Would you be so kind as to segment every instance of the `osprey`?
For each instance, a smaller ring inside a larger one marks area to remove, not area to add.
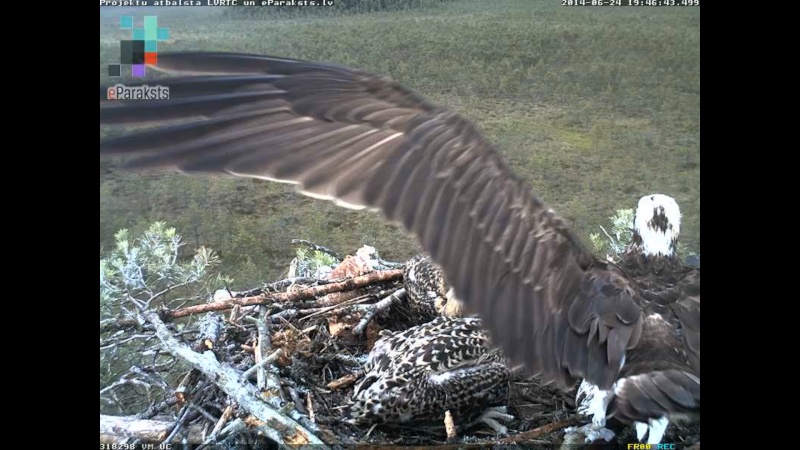
[[[432,261],[429,255],[422,254],[413,257],[405,263],[404,278],[404,287],[410,303],[421,323],[428,322],[438,316],[453,317],[461,317],[463,313],[463,306],[455,296],[453,289],[449,285],[441,268],[436,263]]]
[[[514,418],[505,412],[505,405],[508,401],[510,373],[501,351],[492,346],[479,318],[457,318],[440,316],[427,323],[412,327],[404,331],[392,333],[384,330],[368,356],[364,378],[357,384],[349,410],[349,422],[355,424],[388,423],[403,423],[426,420],[442,420],[449,409],[457,422],[469,425],[479,422],[487,424],[499,434],[508,432],[496,419],[508,421]]]
[[[449,410],[457,423],[468,428],[478,422],[486,423],[499,434],[505,434],[508,430],[496,420],[509,421],[515,418],[506,412],[511,372],[501,351],[490,345],[490,339],[479,318],[460,318],[461,308],[445,280],[442,269],[423,253],[412,258],[404,264],[404,292],[416,326],[400,332],[381,331],[382,337],[374,345],[365,363],[365,375],[355,388],[348,410],[349,422],[353,424],[400,423],[427,421],[440,421]]]
[[[700,329],[699,270],[685,270],[670,252],[678,233],[678,219],[660,197],[654,197],[637,214],[640,256],[619,266],[598,258],[585,248],[562,218],[535,196],[528,183],[519,178],[471,122],[386,78],[346,67],[262,55],[192,52],[159,55],[158,69],[186,74],[157,81],[171,91],[169,100],[143,101],[106,100],[107,88],[101,87],[100,124],[154,124],[158,127],[101,142],[101,156],[126,155],[129,168],[167,168],[189,173],[223,174],[293,183],[304,194],[352,208],[377,210],[412,233],[443,271],[467,314],[478,314],[495,342],[513,363],[519,363],[566,388],[581,378],[592,386],[607,416],[649,425],[652,442],[664,417],[700,413]]]
[[[634,218],[632,243],[626,248],[619,266],[636,285],[644,315],[640,337],[636,345],[628,349],[622,360],[618,379],[609,390],[601,388],[588,379],[583,380],[578,390],[576,401],[579,412],[593,416],[592,425],[583,430],[589,441],[608,434],[604,428],[606,416],[614,416],[625,422],[634,422],[637,436],[641,442],[647,434],[647,444],[659,444],[671,417],[682,418],[699,415],[700,389],[700,374],[699,269],[684,267],[679,261],[677,254],[677,243],[680,230],[680,209],[673,198],[659,194],[643,196],[639,201]],[[675,285],[684,285],[684,290],[674,290]],[[639,421],[644,415],[649,417],[647,421]],[[664,415],[657,417],[656,411],[661,411]]]

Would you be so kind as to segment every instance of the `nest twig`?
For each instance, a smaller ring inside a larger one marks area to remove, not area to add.
[[[219,444],[242,444],[264,448],[266,439],[288,449],[311,444],[321,449],[331,445],[393,445],[417,446],[437,445],[438,449],[475,448],[491,445],[530,444],[549,434],[578,423],[570,395],[535,382],[517,383],[509,405],[521,420],[517,424],[509,437],[442,445],[463,438],[446,432],[444,420],[432,427],[354,427],[343,420],[354,386],[364,374],[362,365],[381,329],[403,329],[407,321],[401,270],[374,271],[342,280],[321,280],[301,276],[235,294],[231,299],[176,308],[130,307],[128,317],[101,322],[101,355],[134,355],[139,359],[101,390],[101,442]],[[109,414],[103,408],[116,403],[120,411]],[[344,292],[352,295],[336,297],[327,294]],[[237,314],[219,313],[238,307]]]

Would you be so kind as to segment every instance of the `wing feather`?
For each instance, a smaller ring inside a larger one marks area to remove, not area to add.
[[[170,100],[147,102],[103,101],[101,92],[100,123],[104,124],[147,123],[175,119],[178,123],[101,142],[101,156],[114,154],[129,157],[132,167],[152,167],[270,179],[297,184],[300,191],[311,196],[332,199],[351,207],[381,210],[389,220],[403,224],[441,266],[457,297],[464,302],[467,312],[478,313],[496,341],[512,361],[526,363],[529,368],[565,385],[581,376],[602,388],[609,388],[617,376],[626,350],[634,347],[641,334],[642,312],[626,279],[592,258],[561,219],[532,193],[530,186],[518,178],[472,123],[387,79],[345,67],[267,56],[221,53],[175,53],[159,55],[158,69],[191,75],[157,80],[170,88]],[[699,322],[695,339],[691,324],[687,340],[699,348]],[[664,392],[674,402],[687,402],[676,393]],[[651,395],[661,405],[664,396]]]

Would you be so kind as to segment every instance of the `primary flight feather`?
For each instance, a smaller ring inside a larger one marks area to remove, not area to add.
[[[628,268],[595,258],[554,211],[540,201],[471,122],[386,78],[346,67],[258,55],[201,52],[160,54],[157,69],[183,75],[151,81],[170,88],[169,100],[147,101],[106,100],[106,87],[101,87],[100,124],[159,124],[154,128],[100,142],[101,156],[126,155],[128,168],[170,168],[189,173],[225,174],[293,183],[304,195],[331,200],[350,208],[378,210],[389,220],[403,225],[441,267],[454,292],[468,313],[478,314],[507,357],[567,387],[581,377],[604,397],[603,410],[624,420],[644,423],[673,415],[699,413],[700,334],[699,269],[686,269],[676,262],[674,244],[679,219],[655,196],[637,211],[638,256],[628,258]]]

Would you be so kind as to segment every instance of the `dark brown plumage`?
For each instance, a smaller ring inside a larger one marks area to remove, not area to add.
[[[486,418],[502,416],[493,407],[504,407],[508,400],[510,372],[501,351],[494,349],[478,318],[452,318],[440,316],[430,322],[395,333],[387,332],[377,341],[368,358],[364,378],[356,385],[352,404],[349,409],[350,421],[355,424],[390,423],[404,423],[412,421],[441,421],[449,409],[458,423],[465,425],[487,412]]]
[[[620,419],[642,421],[678,413],[699,412],[699,277],[679,270],[635,277],[633,271],[596,258],[584,248],[565,222],[533,194],[528,184],[518,178],[472,123],[455,113],[431,103],[390,80],[346,67],[265,56],[216,53],[159,54],[159,68],[201,76],[157,80],[160,85],[170,87],[170,101],[104,101],[105,89],[101,87],[100,124],[181,122],[100,143],[102,155],[129,155],[129,167],[177,169],[181,171],[233,175],[296,183],[300,192],[351,207],[381,210],[388,220],[400,223],[419,238],[422,246],[440,266],[468,313],[478,313],[495,341],[512,361],[522,362],[548,379],[569,386],[581,377],[602,390],[619,389],[610,408]],[[656,204],[643,225],[656,236],[667,232]],[[669,351],[676,355],[664,361],[653,357]],[[620,387],[619,380],[636,375],[638,379]],[[663,321],[646,319],[657,312]],[[659,342],[658,335],[672,336]]]

